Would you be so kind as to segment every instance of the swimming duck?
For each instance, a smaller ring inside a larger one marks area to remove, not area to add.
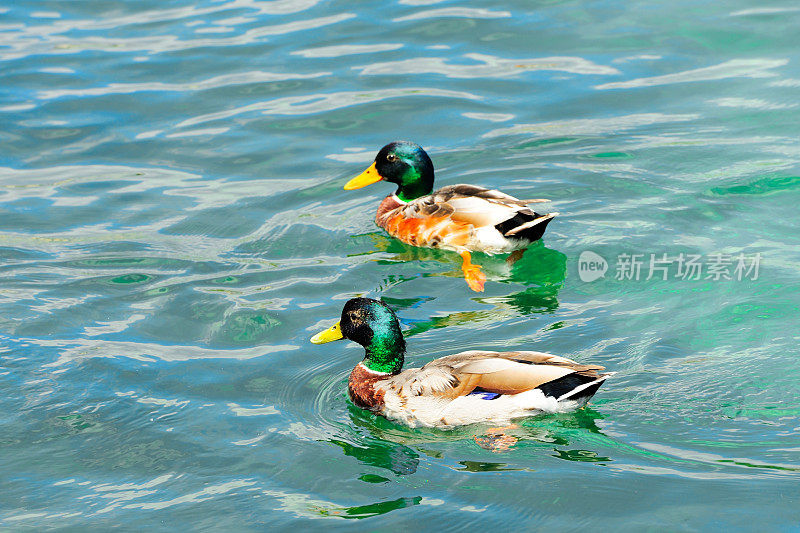
[[[601,373],[603,366],[582,364],[559,356],[533,351],[500,352],[471,350],[435,359],[422,367],[402,370],[406,345],[396,315],[382,302],[367,298],[354,298],[345,303],[340,319],[335,325],[311,338],[311,343],[320,344],[345,338],[362,345],[366,352],[364,359],[356,365],[349,377],[348,387],[351,400],[358,406],[413,427],[420,426],[444,428],[481,422],[497,422],[544,412],[560,412],[584,406],[611,373]]]
[[[376,213],[376,223],[394,237],[410,245],[451,250],[460,254],[463,260],[462,270],[470,288],[478,292],[483,291],[486,278],[479,266],[472,263],[470,252],[476,251],[490,254],[509,253],[526,248],[533,242],[541,238],[547,225],[558,213],[540,214],[529,208],[527,204],[548,201],[544,199],[522,200],[493,189],[463,184],[447,186],[433,192],[434,171],[431,159],[422,147],[412,142],[398,141],[386,145],[380,150],[371,166],[344,186],[346,190],[358,189],[381,180],[398,184],[397,190],[382,201]]]

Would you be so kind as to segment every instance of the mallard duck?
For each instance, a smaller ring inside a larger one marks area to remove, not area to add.
[[[581,364],[566,358],[534,351],[499,352],[471,350],[435,359],[422,367],[402,370],[406,345],[396,315],[382,302],[367,298],[354,298],[345,303],[340,319],[335,325],[311,338],[311,343],[320,344],[345,338],[362,345],[366,352],[364,359],[356,365],[349,377],[348,386],[350,398],[356,405],[412,427],[420,426],[444,428],[481,422],[497,422],[544,412],[559,412],[584,406],[611,373],[601,373],[603,366]]]
[[[490,254],[509,253],[526,248],[533,242],[541,238],[547,225],[558,213],[540,214],[529,208],[527,204],[548,201],[544,199],[521,200],[496,190],[465,184],[447,186],[433,192],[434,171],[431,159],[422,147],[412,142],[398,141],[386,145],[378,153],[372,165],[344,186],[346,190],[358,189],[381,180],[398,184],[397,190],[382,201],[376,213],[376,223],[394,237],[413,246],[437,248],[455,251],[463,257],[462,270],[470,288],[478,292],[483,291],[486,278],[478,265],[472,263],[470,253],[475,251]]]

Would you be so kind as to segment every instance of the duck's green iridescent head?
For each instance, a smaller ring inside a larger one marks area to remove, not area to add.
[[[378,153],[373,164],[360,175],[350,180],[343,188],[347,190],[357,189],[378,181],[383,180],[397,184],[398,188],[395,194],[403,201],[409,201],[431,193],[433,189],[434,173],[433,165],[430,158],[423,148],[415,143],[404,141],[395,141],[383,147]]]
[[[366,355],[363,362],[370,370],[379,372],[396,373],[402,369],[405,349],[405,342],[394,312],[382,302],[367,298],[354,298],[345,303],[339,323],[311,338],[311,343],[320,344],[346,338],[358,343],[365,347]]]

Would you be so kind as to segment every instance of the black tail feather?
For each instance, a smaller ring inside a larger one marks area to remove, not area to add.
[[[588,386],[582,390],[574,396],[569,397],[569,400],[577,402],[580,404],[585,404],[597,391],[604,382],[606,380],[601,380]]]
[[[597,377],[588,376],[577,373],[572,373],[547,383],[542,384],[538,388],[548,397],[552,397],[557,399],[584,385],[590,384],[583,389],[574,396],[569,397],[569,399],[580,403],[584,403],[595,394],[604,381]]]
[[[508,232],[531,221],[544,216],[544,215],[533,212],[519,212],[513,217],[494,226],[500,233],[504,235]],[[532,242],[540,239],[543,235],[547,226],[552,219],[547,219],[529,228],[523,230],[516,234],[507,236],[508,240],[524,240]]]

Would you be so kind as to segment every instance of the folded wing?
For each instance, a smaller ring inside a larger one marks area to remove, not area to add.
[[[557,213],[541,215],[531,209],[527,204],[546,201],[542,199],[522,200],[496,190],[465,184],[460,184],[441,188],[430,195],[411,202],[403,209],[403,216],[411,218],[435,218],[446,217],[458,223],[469,224],[476,228],[493,227],[504,237],[518,237],[532,241],[540,238],[546,225]],[[542,228],[533,227],[541,224]]]
[[[600,380],[607,375],[599,373],[605,368],[597,365],[584,365],[566,358],[544,353],[527,351],[509,352],[467,351],[434,360],[420,369],[410,369],[394,377],[390,386],[395,391],[410,396],[432,396],[451,399],[469,394],[476,390],[502,394],[516,394],[538,388],[547,395],[562,396],[574,388]]]

